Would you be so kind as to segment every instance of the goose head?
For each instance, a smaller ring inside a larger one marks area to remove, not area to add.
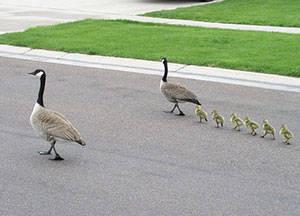
[[[161,60],[164,65],[168,64],[167,63],[167,59],[166,58],[162,58]]]
[[[43,75],[45,75],[45,71],[41,69],[36,69],[36,70],[28,74],[35,76],[39,77],[39,78]]]

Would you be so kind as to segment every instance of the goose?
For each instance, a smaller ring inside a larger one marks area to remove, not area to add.
[[[191,91],[185,87],[179,84],[178,84],[167,82],[168,69],[167,60],[166,58],[162,58],[162,62],[164,65],[164,70],[165,68],[164,74],[160,83],[160,91],[163,96],[170,102],[175,104],[172,110],[170,111],[165,111],[163,112],[169,113],[173,113],[176,107],[177,108],[179,112],[178,116],[183,116],[185,115],[179,107],[178,103],[190,102],[199,105],[201,105],[196,95]]]
[[[65,116],[55,111],[45,108],[43,100],[43,96],[45,87],[46,79],[46,74],[44,70],[40,69],[36,69],[34,72],[28,73],[31,75],[36,76],[40,78],[40,87],[37,100],[35,104],[32,112],[30,117],[30,121],[32,126],[36,133],[50,143],[51,147],[48,151],[39,151],[38,153],[41,155],[47,155],[51,154],[52,149],[55,154],[54,158],[49,160],[64,160],[57,152],[55,148],[55,144],[57,140],[76,142],[84,147],[86,144],[82,139],[79,133],[76,129]]]

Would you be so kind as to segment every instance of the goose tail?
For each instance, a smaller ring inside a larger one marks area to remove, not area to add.
[[[199,100],[194,100],[193,103],[194,103],[201,106],[201,102],[200,104]]]
[[[85,140],[84,142],[81,138],[80,140],[77,140],[76,142],[83,146],[85,146],[86,145]]]

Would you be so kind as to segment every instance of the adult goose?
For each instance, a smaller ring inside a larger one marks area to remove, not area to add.
[[[50,110],[44,107],[43,96],[45,87],[46,79],[46,74],[44,70],[38,69],[33,72],[29,73],[30,74],[36,76],[40,78],[40,87],[37,100],[33,109],[30,119],[31,124],[36,133],[50,143],[51,147],[48,151],[39,151],[38,153],[41,155],[47,155],[51,154],[52,149],[55,153],[55,157],[50,160],[64,160],[57,152],[55,148],[55,144],[57,140],[76,142],[83,146],[86,144],[82,139],[79,133],[66,117],[56,111]]]
[[[196,95],[190,90],[183,86],[179,84],[171,83],[167,81],[168,69],[167,60],[166,58],[162,58],[162,62],[164,65],[164,70],[165,68],[164,74],[160,83],[160,91],[163,96],[170,102],[175,104],[172,110],[170,111],[163,111],[172,114],[176,107],[177,108],[179,112],[178,116],[183,116],[185,115],[179,107],[178,103],[190,102],[199,105],[201,105]]]

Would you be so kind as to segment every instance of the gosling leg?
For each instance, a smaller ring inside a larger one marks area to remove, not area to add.
[[[273,136],[272,140],[275,140],[275,136],[276,135],[272,134]]]

